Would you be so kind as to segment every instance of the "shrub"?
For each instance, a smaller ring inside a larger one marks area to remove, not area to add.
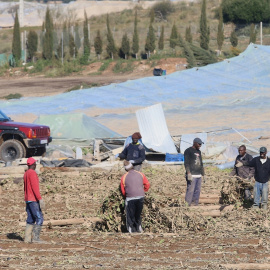
[[[154,5],[152,8],[154,11],[156,15],[156,17],[161,17],[161,19],[167,19],[167,16],[171,13],[172,13],[174,9],[173,4],[169,1],[162,1],[164,2],[159,2],[155,4]]]
[[[13,94],[10,94],[6,96],[3,97],[3,98],[8,100],[13,99],[19,99],[23,96],[21,94],[17,93]]]
[[[113,60],[109,59],[105,61],[104,61],[100,68],[99,67],[99,71],[103,71],[107,69],[109,65],[112,61]]]

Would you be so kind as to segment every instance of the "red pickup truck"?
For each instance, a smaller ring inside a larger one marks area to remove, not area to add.
[[[52,141],[52,137],[50,135],[50,129],[48,126],[16,122],[13,121],[0,110],[0,160],[7,162],[15,160],[15,159],[33,156],[38,156],[43,155],[46,151],[46,146]]]

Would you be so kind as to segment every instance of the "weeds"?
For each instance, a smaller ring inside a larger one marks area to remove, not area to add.
[[[133,61],[119,60],[114,67],[113,70],[114,73],[119,73],[132,72],[134,68],[134,66],[132,62]]]
[[[5,96],[2,98],[8,100],[13,99],[19,99],[23,96],[19,93],[14,93],[16,94],[10,94],[6,96]]]
[[[108,60],[103,61],[103,63],[99,69],[99,71],[105,71],[108,67],[112,61],[112,59],[108,59]]]

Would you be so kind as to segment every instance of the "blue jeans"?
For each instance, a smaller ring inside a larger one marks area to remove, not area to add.
[[[38,202],[30,202],[26,203],[27,220],[26,221],[27,224],[32,224],[42,225],[43,223],[43,215]]]
[[[188,204],[190,206],[192,202],[196,205],[198,205],[200,196],[202,180],[202,177],[198,177],[200,178],[193,178],[193,181],[189,181],[186,177],[187,183],[187,188],[186,193],[185,200]]]
[[[264,183],[262,183],[255,181],[254,190],[254,206],[258,208],[261,202],[261,206],[266,205],[267,205],[268,199],[268,190],[269,192],[268,186],[268,182]]]

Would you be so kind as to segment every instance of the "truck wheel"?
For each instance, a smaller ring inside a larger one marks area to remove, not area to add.
[[[20,141],[16,140],[6,140],[0,147],[0,159],[6,162],[10,161],[14,161],[15,159],[24,158],[26,155],[26,150],[24,146]]]

